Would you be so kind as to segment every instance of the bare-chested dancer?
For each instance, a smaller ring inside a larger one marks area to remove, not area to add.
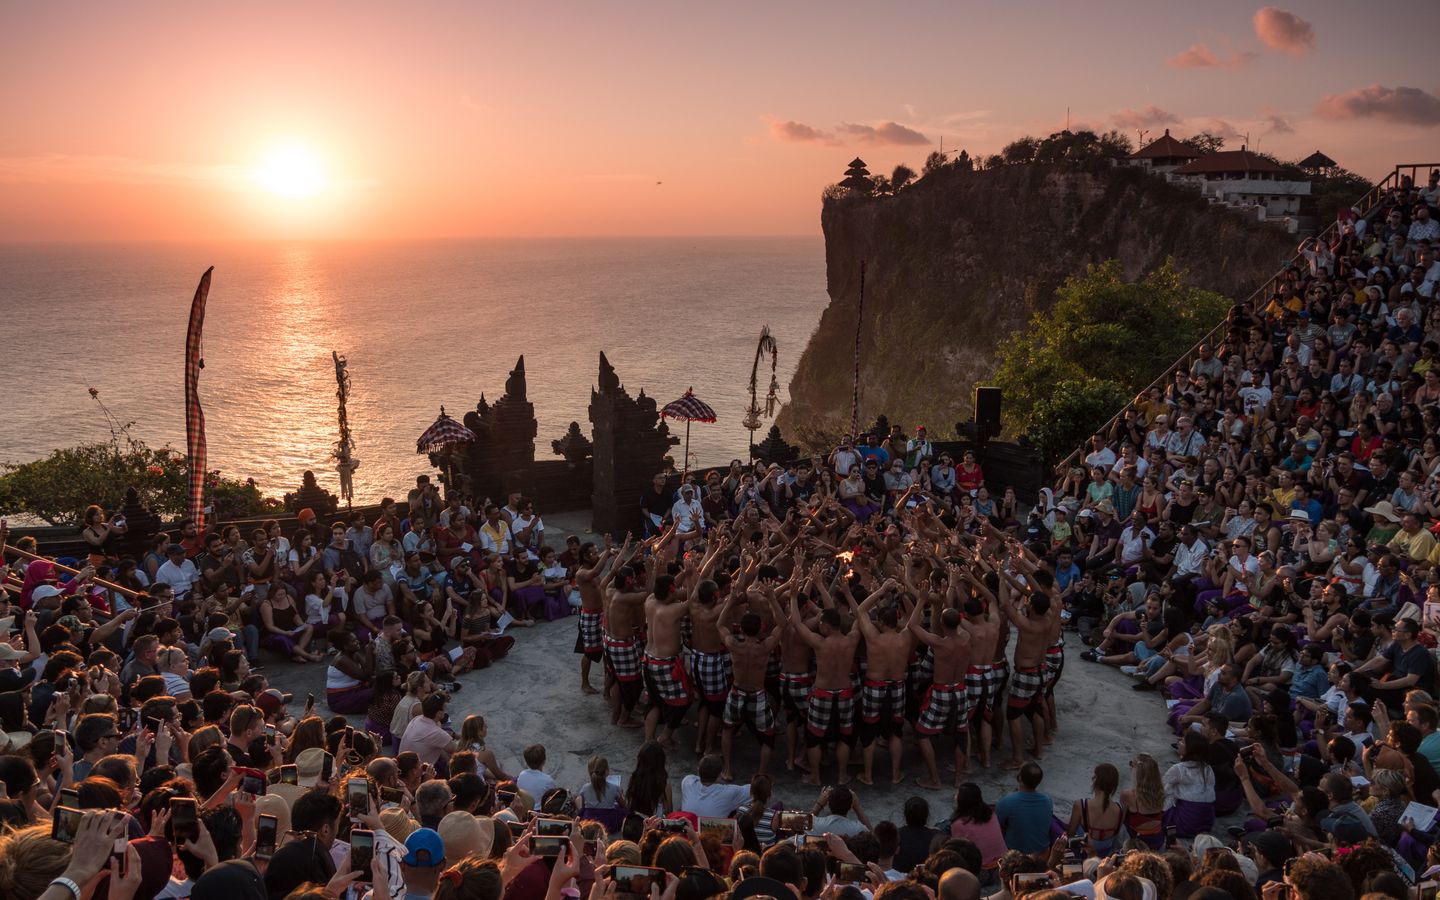
[[[987,586],[967,568],[961,567],[958,572],[961,582],[971,592],[963,604],[965,619],[963,625],[970,637],[972,652],[965,678],[972,725],[971,735],[981,768],[989,768],[994,728],[994,720],[1000,696],[1004,688],[1005,670],[993,657],[1003,616],[996,608],[997,600]]]
[[[602,554],[591,541],[584,543],[580,550],[580,565],[576,571],[576,584],[582,601],[578,616],[575,652],[582,655],[580,670],[581,689],[584,694],[599,693],[590,682],[591,663],[602,660],[604,648],[603,619],[604,615],[605,591],[601,578],[607,562],[619,555],[619,550],[610,546],[610,536],[605,534],[606,549]]]
[[[802,617],[794,593],[790,598],[790,621],[799,638],[814,650],[817,667],[815,684],[808,697],[806,711],[806,737],[809,771],[804,779],[805,783],[818,785],[822,744],[836,744],[837,782],[843,784],[849,781],[848,764],[854,741],[854,688],[851,678],[861,631],[856,628],[844,629],[840,612],[830,607],[820,613],[817,630],[812,630]]]
[[[932,650],[934,658],[934,680],[923,698],[915,727],[921,752],[929,774],[916,779],[919,786],[934,789],[940,787],[939,777],[933,740],[937,735],[953,736],[957,788],[968,769],[970,712],[966,679],[971,657],[971,634],[961,627],[962,617],[958,609],[946,608],[938,615],[937,630],[932,632],[915,623],[908,625],[913,635]],[[958,569],[952,566],[951,581],[958,584]]]
[[[745,612],[740,619],[740,632],[738,636],[731,633],[730,620],[736,605],[733,596],[724,606],[718,616],[719,639],[728,652],[733,670],[733,682],[729,689],[723,712],[722,752],[723,764],[721,781],[733,781],[732,754],[735,731],[743,724],[755,735],[760,744],[759,775],[766,775],[775,739],[776,717],[765,684],[767,668],[771,655],[789,629],[789,622],[780,618],[779,609],[775,610],[776,625],[768,635],[762,636],[763,621],[755,612]],[[699,591],[704,592],[706,583],[702,582]]]
[[[1009,688],[1007,715],[1012,746],[1010,758],[1001,764],[1004,769],[1019,769],[1024,763],[1023,752],[1025,745],[1023,719],[1029,718],[1033,731],[1033,756],[1041,759],[1046,733],[1046,716],[1044,702],[1044,654],[1048,642],[1050,599],[1044,592],[1027,592],[1019,605],[1008,601],[1009,587],[1018,586],[1007,573],[1002,573],[1001,607],[1018,632],[1014,660],[1014,671]]]
[[[606,592],[604,618],[604,657],[608,676],[613,682],[611,691],[612,723],[627,728],[640,727],[631,716],[643,689],[641,658],[643,645],[639,634],[644,621],[643,605],[649,593],[648,587],[640,583],[635,567],[624,563],[614,571],[613,586]],[[629,545],[629,536],[617,562],[625,558],[624,551]]]
[[[867,672],[862,689],[862,705],[860,735],[863,755],[862,784],[873,785],[873,766],[875,743],[878,739],[886,740],[890,752],[892,784],[900,784],[907,667],[914,640],[910,627],[919,624],[924,606],[916,602],[906,622],[901,623],[898,599],[878,609],[874,623],[869,614],[897,583],[891,578],[861,604],[856,623],[866,643]]]
[[[660,729],[659,742],[667,748],[675,747],[674,732],[681,723],[693,699],[693,691],[682,657],[681,621],[689,612],[688,592],[698,571],[692,558],[679,578],[668,573],[655,577],[652,591],[644,603],[647,632],[643,661],[644,682],[650,696],[650,706],[645,719],[645,740],[655,740],[657,725]]]
[[[801,637],[798,628],[788,627],[783,630],[780,641],[780,672],[778,678],[778,691],[786,718],[787,755],[785,760],[787,770],[805,766],[805,744],[802,734],[810,692],[814,685],[813,663],[815,654],[811,644]],[[818,610],[807,608],[801,611],[807,618],[806,624],[812,629],[818,626]],[[819,582],[820,564],[815,564],[810,582],[811,587],[818,591],[825,590]]]

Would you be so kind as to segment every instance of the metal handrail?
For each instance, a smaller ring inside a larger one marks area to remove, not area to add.
[[[1135,399],[1128,403],[1094,432],[1095,436],[1108,434],[1128,411],[1153,388],[1162,385],[1182,366],[1187,366],[1203,345],[1215,345],[1217,337],[1223,334],[1227,321],[1223,319],[1202,338],[1159,375],[1137,393]],[[1408,170],[1413,179],[1420,168],[1440,167],[1440,163],[1426,164],[1398,164],[1384,179],[1369,190],[1355,205],[1362,218],[1379,203],[1381,196],[1399,184],[1402,170]],[[1297,252],[1283,267],[1263,282],[1259,288],[1246,298],[1242,305],[1253,310],[1258,298],[1268,297],[1275,286],[1304,256]],[[1053,472],[1057,474],[1064,472],[1083,456],[1086,448],[1082,445],[1054,466]],[[1341,226],[1336,220],[1316,236],[1316,240],[1326,239]]]

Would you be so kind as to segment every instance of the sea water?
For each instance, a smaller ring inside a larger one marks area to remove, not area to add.
[[[361,466],[354,477],[357,502],[403,491],[430,465],[416,450],[416,439],[444,407],[456,419],[474,407],[482,392],[493,403],[520,354],[525,356],[529,393],[538,420],[537,459],[553,458],[550,444],[575,420],[588,437],[587,406],[603,350],[632,396],[643,390],[662,405],[690,388],[717,411],[719,422],[691,429],[691,460],[714,465],[744,454],[748,435],[740,424],[749,401],[748,382],[761,327],[768,324],[779,345],[780,398],[825,305],[824,249],[819,237],[436,241],[393,243],[61,244],[0,245],[0,317],[7,340],[0,361],[5,389],[0,461],[23,462],[63,446],[111,439],[110,414],[143,442],[184,451],[183,361],[188,311],[196,284],[207,266],[215,267],[206,316],[200,392],[207,420],[209,468],[255,480],[274,497],[295,488],[308,468],[332,491],[338,486],[331,454],[337,435],[333,350],[348,358],[352,385],[347,411]],[[758,379],[762,403],[771,376],[767,361]]]

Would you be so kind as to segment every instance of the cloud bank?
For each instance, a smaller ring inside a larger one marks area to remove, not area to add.
[[[780,142],[791,143],[817,143],[829,145],[834,145],[839,143],[834,134],[816,128],[807,124],[791,120],[775,121],[770,124],[770,132],[773,139]]]
[[[892,121],[887,121],[875,126],[850,123],[843,123],[837,128],[840,132],[851,135],[865,143],[905,145],[926,145],[930,143],[930,139],[922,133]]]
[[[832,131],[793,120],[771,121],[769,128],[772,139],[785,143],[817,144],[829,146],[842,145],[841,134],[848,139],[868,144],[913,146],[928,145],[931,140],[921,132],[893,121],[887,121],[874,125],[854,123],[842,123]]]
[[[1316,107],[1317,114],[1327,119],[1344,120],[1374,118],[1402,124],[1425,126],[1440,125],[1440,98],[1419,88],[1402,86],[1394,88],[1374,84],[1336,95],[1327,95]]]
[[[1122,109],[1111,116],[1111,121],[1117,128],[1126,129],[1146,128],[1151,126],[1175,124],[1180,121],[1179,117],[1152,104],[1140,110],[1129,108]]]
[[[1251,52],[1230,51],[1227,55],[1222,56],[1214,51],[1205,43],[1197,43],[1170,58],[1167,62],[1171,67],[1181,69],[1206,68],[1217,68],[1230,69],[1243,67],[1253,59],[1255,54]]]

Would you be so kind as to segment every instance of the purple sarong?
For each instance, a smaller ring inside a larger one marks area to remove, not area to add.
[[[1164,823],[1166,828],[1175,827],[1177,837],[1191,839],[1200,834],[1209,832],[1215,823],[1215,804],[1211,802],[1186,801],[1177,799],[1171,808],[1164,813]]]

